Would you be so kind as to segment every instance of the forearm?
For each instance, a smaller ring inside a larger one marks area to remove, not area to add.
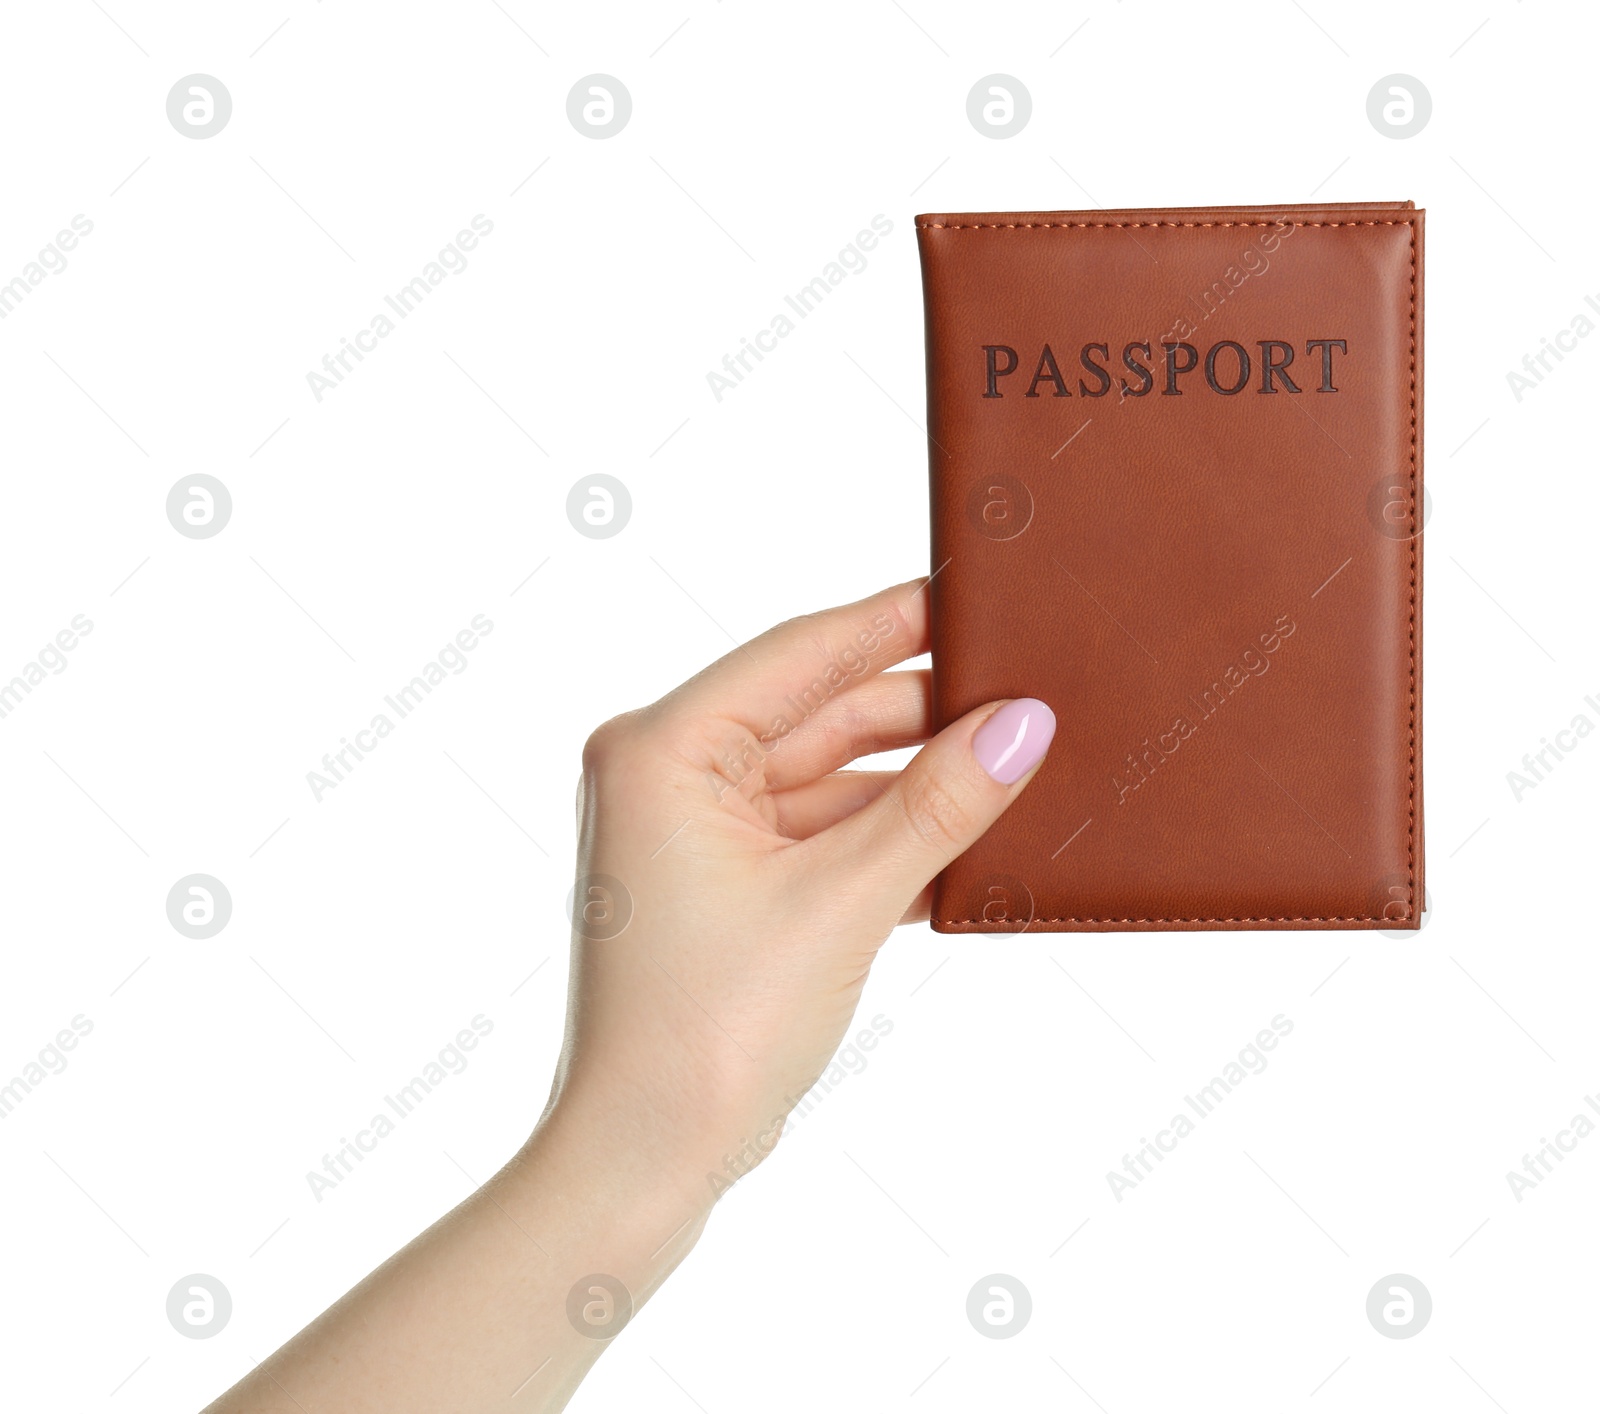
[[[664,1166],[639,1150],[613,1123],[563,1114],[552,1117],[493,1179],[377,1269],[214,1404],[206,1414],[288,1414],[337,1409],[343,1414],[430,1414],[438,1409],[560,1411],[608,1342],[694,1245],[709,1212],[713,1190],[691,1164]]]

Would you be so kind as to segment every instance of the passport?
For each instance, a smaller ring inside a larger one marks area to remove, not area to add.
[[[916,217],[925,306],[932,559],[929,583],[935,728],[991,700],[1029,696],[1046,701],[1060,726],[1040,773],[988,833],[935,880],[932,927],[945,932],[1341,929],[1417,930],[1425,907],[1422,795],[1423,212],[1407,201],[1351,204],[928,215]]]

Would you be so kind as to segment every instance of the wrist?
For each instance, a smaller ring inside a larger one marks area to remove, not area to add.
[[[707,1213],[724,1192],[771,1153],[785,1129],[792,1102],[760,1102],[743,1095],[722,1099],[704,1094],[700,1103],[688,1103],[676,1092],[637,1094],[627,1084],[595,1084],[591,1075],[587,1084],[563,1084],[526,1147],[551,1151],[587,1168],[608,1196],[637,1203],[670,1203],[685,1212]]]
[[[717,1197],[704,1172],[684,1150],[663,1148],[617,1112],[562,1103],[551,1107],[528,1140],[491,1184],[490,1198],[534,1241],[562,1281],[574,1282],[601,1272],[622,1281],[637,1308],[695,1245]]]

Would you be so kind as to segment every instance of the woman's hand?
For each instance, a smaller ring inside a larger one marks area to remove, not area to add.
[[[584,753],[568,1036],[552,1099],[553,1118],[625,1125],[658,1166],[704,1188],[708,1202],[775,1144],[789,1111],[828,1065],[850,1022],[876,952],[898,922],[927,919],[930,879],[979,837],[1024,787],[1050,743],[1055,721],[1045,704],[1027,699],[982,707],[950,725],[900,773],[842,770],[858,757],[927,742],[933,730],[928,671],[882,671],[928,649],[927,594],[918,580],[854,604],[789,621],[733,652],[652,706],[614,719],[595,731]]]
[[[213,1414],[560,1410],[610,1339],[693,1246],[717,1196],[772,1148],[790,1110],[821,1074],[845,1034],[877,950],[899,922],[927,918],[929,880],[986,829],[1024,787],[1050,743],[1055,721],[1045,704],[1028,698],[977,708],[932,739],[929,673],[882,671],[929,648],[925,585],[916,581],[841,608],[787,622],[727,656],[654,705],[609,721],[592,735],[584,753],[567,1033],[549,1103],[527,1144],[491,1181],[379,1268],[212,1406]],[[841,770],[858,756],[928,742],[901,773]]]

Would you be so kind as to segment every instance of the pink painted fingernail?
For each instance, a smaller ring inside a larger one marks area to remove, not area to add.
[[[1024,776],[1043,758],[1055,734],[1056,720],[1051,708],[1038,699],[1024,698],[1011,701],[997,711],[977,730],[972,739],[972,748],[979,763],[994,780],[1005,785],[1013,784]]]

